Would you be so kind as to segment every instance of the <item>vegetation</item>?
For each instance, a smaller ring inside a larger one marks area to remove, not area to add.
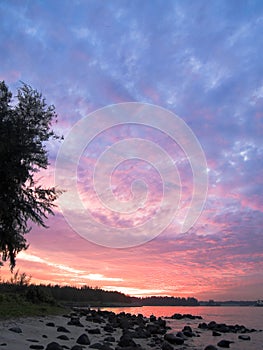
[[[17,99],[17,104],[13,106],[12,95],[3,80],[0,84],[0,197],[0,251],[3,261],[9,260],[11,271],[15,265],[15,259],[18,252],[27,248],[27,243],[24,235],[31,230],[28,224],[29,220],[46,228],[44,221],[48,215],[53,213],[54,202],[60,193],[54,187],[44,188],[35,181],[34,176],[40,169],[46,169],[48,165],[47,151],[45,145],[48,140],[59,138],[52,129],[52,123],[56,121],[56,115],[54,106],[48,106],[40,93],[25,84],[18,90]]]

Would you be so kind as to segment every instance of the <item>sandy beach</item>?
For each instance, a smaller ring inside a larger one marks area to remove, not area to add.
[[[172,320],[152,317],[147,319],[141,315],[137,316],[122,313],[117,315],[112,312],[98,312],[94,311],[79,314],[75,312],[69,315],[59,316],[52,316],[25,318],[1,321],[0,324],[0,348],[8,350],[39,349],[57,350],[66,349],[78,350],[92,348],[105,350],[118,349],[126,350],[139,349],[160,349],[164,350],[181,349],[194,349],[203,350],[209,345],[213,346],[211,350],[224,348],[217,345],[220,341],[225,340],[234,342],[229,344],[229,348],[235,350],[258,350],[263,349],[263,332],[256,331],[252,332],[234,333],[226,333],[215,336],[211,330],[191,327],[189,322],[185,319],[179,320]],[[168,327],[176,324],[176,328],[182,332],[178,332]]]

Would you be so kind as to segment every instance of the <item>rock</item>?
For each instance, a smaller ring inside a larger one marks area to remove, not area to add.
[[[106,342],[115,342],[115,338],[112,336],[107,336],[109,337],[105,337],[104,340]]]
[[[29,339],[31,338],[27,339],[26,340],[30,342],[37,343],[39,342],[39,340],[33,339]]]
[[[220,347],[225,348],[230,348],[230,344],[234,342],[233,341],[223,340],[220,341],[216,344]]]
[[[45,326],[51,327],[55,327],[55,326],[54,322],[49,322],[45,324],[47,325]]]
[[[179,337],[183,338],[185,341],[187,338],[184,334],[184,333],[180,331],[181,332],[177,332],[176,336]]]
[[[42,335],[43,338],[48,338],[48,336],[46,335]]]
[[[189,326],[184,326],[183,330],[182,331],[182,332],[186,332],[184,331],[192,333],[192,328]]]
[[[83,347],[78,345],[74,345],[71,349],[72,350],[83,350]]]
[[[173,346],[166,341],[164,341],[161,348],[163,350],[174,350]]]
[[[89,348],[92,348],[101,350],[103,346],[104,345],[99,343],[95,343],[91,345],[90,344]]]
[[[71,316],[71,320],[66,324],[71,325],[79,327],[84,327],[82,323],[81,325],[80,319],[79,317],[74,315],[75,316]]]
[[[22,331],[20,327],[16,326],[14,327],[9,328],[10,331],[17,333],[22,333]]]
[[[90,334],[101,334],[101,332],[99,328],[94,328],[92,329],[87,329],[87,332]]]
[[[52,342],[48,344],[46,348],[46,350],[63,350],[63,347],[56,342]]]
[[[84,345],[90,345],[90,341],[88,335],[84,333],[83,335],[82,333],[81,337],[80,335],[76,342],[79,344]]]
[[[218,350],[216,349],[218,348],[213,345],[209,345],[207,346],[206,346],[204,350]]]
[[[221,336],[221,333],[216,331],[213,331],[212,334],[214,336]]]
[[[156,316],[152,315],[151,315],[149,319],[150,319],[150,322],[155,322],[156,320]]]
[[[249,341],[247,340],[251,340],[251,337],[247,335],[239,335],[238,338],[239,339]]]
[[[37,349],[35,350],[40,349],[38,350],[44,349],[44,346],[42,345],[37,345],[33,344],[32,346],[31,344],[29,348],[32,349]]]
[[[60,326],[57,328],[57,332],[71,333],[70,332],[67,328],[66,328],[62,326]]]
[[[175,336],[173,333],[169,333],[164,335],[164,340],[165,340],[172,344],[181,345],[184,343],[184,339],[180,337]]]
[[[64,334],[59,336],[58,335],[57,339],[64,340],[69,340],[69,338],[65,335]]]
[[[104,331],[110,333],[114,332],[114,328],[110,325],[108,325],[110,324],[106,325],[103,327]]]
[[[7,346],[7,343],[1,343],[0,346]]]
[[[122,347],[131,347],[129,346],[135,347],[137,346],[135,342],[133,340],[129,334],[123,334],[120,338],[119,342],[118,343],[119,346]]]

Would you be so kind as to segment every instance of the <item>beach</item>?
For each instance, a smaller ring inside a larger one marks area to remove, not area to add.
[[[209,324],[202,322],[203,320],[191,315],[181,315],[183,318],[164,318],[152,316],[147,318],[142,315],[134,315],[122,312],[118,314],[111,311],[89,310],[78,310],[64,316],[51,316],[24,318],[0,321],[0,348],[8,350],[39,349],[55,350],[68,349],[76,350],[93,348],[105,350],[118,349],[122,350],[143,349],[160,349],[164,350],[181,349],[194,349],[203,350],[209,345],[213,346],[211,350],[224,348],[229,340],[228,348],[235,350],[258,350],[263,349],[263,331],[249,329],[242,325],[226,329],[220,324],[213,323]]]

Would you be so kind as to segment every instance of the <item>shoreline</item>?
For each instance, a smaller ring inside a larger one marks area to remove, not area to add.
[[[199,328],[194,325],[193,320],[197,321],[202,325],[202,319],[198,316],[188,315],[189,317],[176,316],[172,318],[164,318],[152,316],[147,318],[140,314],[134,315],[122,312],[117,314],[111,311],[97,311],[93,309],[80,309],[66,315],[19,318],[0,321],[0,348],[8,350],[35,349],[60,350],[65,349],[79,350],[92,348],[104,350],[143,350],[171,350],[181,349],[204,350],[209,345],[214,346],[210,349],[222,349],[217,345],[221,340],[230,341],[230,348],[242,350],[263,348],[263,332],[250,330],[243,326],[235,326],[231,332],[223,329],[222,325],[210,324]],[[214,331],[221,334],[213,335]]]

